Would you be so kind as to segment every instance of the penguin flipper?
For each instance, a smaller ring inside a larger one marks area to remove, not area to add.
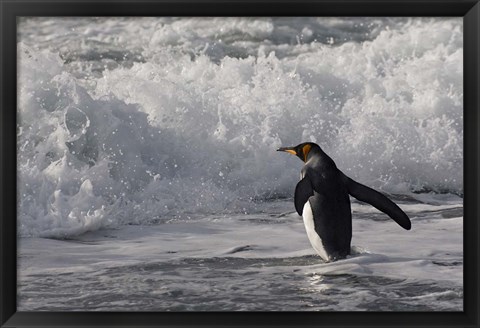
[[[366,186],[359,183],[344,175],[345,183],[347,187],[348,193],[360,201],[368,203],[389,216],[398,224],[403,228],[407,230],[411,230],[411,222],[410,220],[403,210],[402,210],[393,202],[385,196],[379,192]]]
[[[299,215],[302,216],[303,210],[303,208],[305,204],[312,195],[313,197],[313,188],[310,179],[305,174],[305,177],[296,185],[294,201],[296,210]]]

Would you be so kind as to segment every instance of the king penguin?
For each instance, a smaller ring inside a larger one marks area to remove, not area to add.
[[[349,194],[360,201],[368,203],[385,213],[407,231],[411,229],[411,222],[407,215],[393,202],[381,193],[374,190],[353,180],[340,171],[333,160],[315,143],[308,142],[292,147],[282,147],[276,150],[287,152],[297,156],[305,163],[301,171],[301,179],[295,189],[294,202],[297,213],[302,216],[310,243],[321,258],[327,262],[343,259],[350,254],[352,233],[352,218]]]

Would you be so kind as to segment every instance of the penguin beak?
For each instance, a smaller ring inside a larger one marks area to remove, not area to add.
[[[294,148],[295,147],[282,147],[276,150],[278,151],[282,151],[290,153],[294,155],[297,155],[297,153]]]

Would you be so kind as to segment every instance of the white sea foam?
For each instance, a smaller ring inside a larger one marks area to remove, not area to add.
[[[19,25],[18,63],[19,77],[18,171],[19,231],[24,236],[67,236],[126,223],[147,224],[163,218],[208,213],[256,212],[258,201],[281,197],[291,197],[302,162],[275,151],[276,147],[293,145],[309,140],[319,143],[345,173],[360,182],[388,192],[404,194],[423,191],[463,194],[463,142],[462,19],[252,19],[232,18],[202,19],[66,19],[25,19]]]
[[[206,216],[197,220],[178,220],[155,226],[124,226],[118,229],[100,230],[65,240],[55,240],[44,238],[19,238],[19,308],[23,311],[154,311],[185,310],[330,311],[461,311],[463,307],[463,282],[462,217],[445,219],[437,211],[438,205],[429,205],[424,212],[412,215],[413,230],[405,231],[392,220],[376,221],[369,219],[370,214],[354,213],[352,243],[354,250],[347,259],[326,263],[319,257],[309,243],[302,220],[296,213],[285,215],[272,215],[267,207],[264,213],[234,215],[230,217]],[[275,201],[275,208],[291,207],[291,201]]]

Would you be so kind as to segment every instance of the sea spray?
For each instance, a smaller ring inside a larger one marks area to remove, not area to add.
[[[279,157],[275,150],[278,146],[290,146],[305,141],[316,141],[348,176],[383,191],[404,194],[427,191],[463,194],[463,145],[462,19],[387,19],[343,20],[261,19],[257,20],[217,18],[214,25],[206,19],[160,19],[64,20],[65,31],[55,32],[47,19],[36,25],[26,19],[19,26],[21,37],[18,45],[19,95],[17,152],[18,156],[18,208],[20,233],[25,236],[67,237],[103,227],[124,224],[150,224],[164,218],[191,217],[203,213],[256,212],[258,201],[292,196],[300,165],[294,158]],[[67,46],[52,37],[57,32]],[[350,31],[361,25],[362,35]],[[50,33],[37,35],[37,28]]]

